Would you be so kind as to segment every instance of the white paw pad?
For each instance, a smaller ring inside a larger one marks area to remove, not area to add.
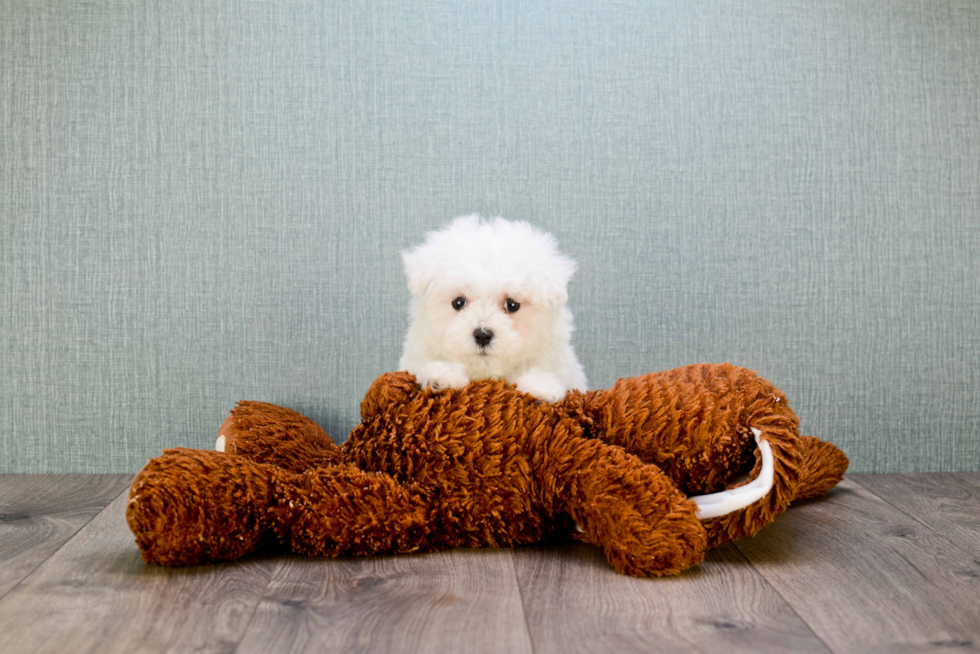
[[[702,520],[718,517],[746,507],[766,496],[772,488],[774,476],[773,457],[769,443],[761,439],[761,430],[751,428],[759,448],[762,460],[761,471],[756,479],[742,486],[712,494],[690,497],[698,506],[698,512],[697,517]]]

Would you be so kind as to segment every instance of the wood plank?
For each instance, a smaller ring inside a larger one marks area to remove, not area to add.
[[[709,551],[705,563],[676,577],[642,579],[620,575],[611,568],[599,548],[579,543],[518,549],[515,553],[517,572],[535,653],[691,651],[708,652],[828,652],[827,648],[731,544]]]
[[[126,495],[120,496],[0,601],[0,651],[11,654],[23,652],[97,652],[174,651],[228,652],[238,643],[274,569],[274,559],[254,559],[231,564],[178,569],[144,565],[125,521]]]
[[[980,647],[980,562],[847,477],[841,484],[824,499],[801,502],[753,538],[739,540],[735,545],[830,648],[836,652],[978,651]]]
[[[367,652],[497,652],[518,653],[531,651],[513,565],[511,549],[461,549],[428,554],[323,560],[291,557],[280,564],[237,651],[244,653],[348,651]]]
[[[950,540],[953,544],[974,556],[980,558],[980,473],[932,473],[928,474],[898,474],[854,475],[852,479],[890,504]]]
[[[0,476],[0,598],[7,594],[12,588],[61,546],[129,486],[131,475],[35,475],[9,474]]]
[[[980,471],[974,471],[972,472],[966,472],[952,473],[957,477],[974,485],[980,487]]]

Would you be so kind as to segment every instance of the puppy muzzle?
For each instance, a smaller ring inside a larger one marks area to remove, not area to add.
[[[477,329],[472,333],[475,341],[481,350],[482,350],[488,347],[493,338],[494,334],[491,330],[482,327]]]

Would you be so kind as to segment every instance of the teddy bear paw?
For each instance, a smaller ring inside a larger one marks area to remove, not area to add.
[[[228,416],[222,423],[219,428],[214,450],[218,452],[225,452],[228,443],[234,435],[234,428],[232,416]]]

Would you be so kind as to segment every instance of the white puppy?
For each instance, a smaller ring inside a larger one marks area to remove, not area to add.
[[[549,402],[562,398],[569,389],[586,390],[586,377],[570,343],[573,326],[572,315],[566,306],[567,284],[575,270],[575,262],[559,253],[554,238],[524,222],[513,222],[498,218],[486,222],[475,215],[456,219],[445,229],[427,234],[425,242],[402,253],[411,299],[409,326],[399,367],[414,374],[421,385],[436,388],[461,388],[470,381],[496,377],[516,384],[518,389]]]

